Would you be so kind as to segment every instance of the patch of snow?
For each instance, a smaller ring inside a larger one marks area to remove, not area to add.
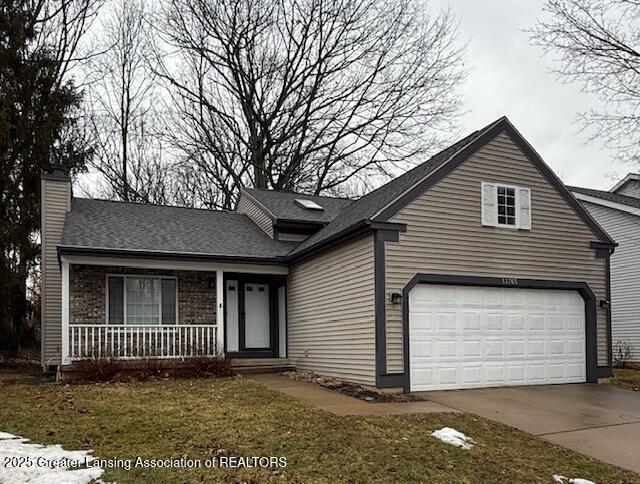
[[[580,478],[568,478],[564,476],[557,474],[552,475],[554,482],[559,483],[563,483],[567,482],[569,484],[595,484],[594,482],[586,479]]]
[[[85,484],[99,480],[103,473],[103,469],[97,466],[87,466],[94,458],[89,451],[66,451],[59,445],[43,445],[32,443],[28,439],[4,432],[0,432],[0,484],[22,482],[27,483],[42,484],[54,482],[62,482],[66,484]],[[7,458],[12,465],[6,466],[4,465]]]
[[[430,435],[442,441],[451,445],[465,449],[470,449],[473,445],[473,440],[462,433],[452,428],[447,427],[443,427],[442,429],[432,432]]]

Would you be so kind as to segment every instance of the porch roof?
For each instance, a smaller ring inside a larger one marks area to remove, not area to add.
[[[125,202],[119,202],[81,198],[74,198],[70,210],[66,215],[62,239],[60,247],[66,250],[85,250],[146,252],[251,259],[271,259],[277,261],[287,255],[298,244],[271,239],[243,213],[198,209]]]

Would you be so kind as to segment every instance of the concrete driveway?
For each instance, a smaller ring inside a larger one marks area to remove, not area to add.
[[[522,430],[549,441],[621,467],[640,472],[640,392],[621,389],[604,384],[572,384],[568,385],[554,385],[430,392],[423,394],[427,399],[466,412],[475,414]]]

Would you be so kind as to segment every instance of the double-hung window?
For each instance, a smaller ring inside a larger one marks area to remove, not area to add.
[[[481,182],[482,225],[488,226],[509,228],[531,230],[531,191],[529,188],[497,183]]]
[[[177,318],[177,287],[175,278],[140,276],[114,276],[107,276],[108,295],[107,302],[107,315],[109,324],[148,325],[169,325],[176,324]]]

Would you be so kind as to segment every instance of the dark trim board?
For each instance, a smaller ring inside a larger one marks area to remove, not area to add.
[[[394,374],[388,375],[386,371],[386,297],[385,293],[386,287],[385,262],[385,242],[399,242],[399,234],[398,230],[386,229],[377,229],[374,234],[374,277],[375,311],[375,346],[376,386],[380,388],[397,387],[402,386],[401,378],[403,374]]]
[[[609,378],[613,376],[613,373],[612,368],[609,364],[609,366],[599,367],[597,369],[597,377],[600,378]]]
[[[408,393],[411,391],[410,373],[409,292],[418,284],[458,285],[465,286],[504,287],[536,289],[577,290],[585,302],[586,371],[586,382],[591,383],[597,383],[599,372],[597,364],[596,319],[596,297],[586,282],[527,279],[521,279],[449,275],[417,273],[403,289],[403,295],[402,299],[403,309],[402,313],[403,325],[404,391]]]
[[[373,230],[379,230],[406,231],[406,224],[380,222],[371,222],[367,220],[363,220],[323,240],[289,256],[287,260],[290,262],[294,262],[335,246],[348,242],[351,239],[364,234],[369,233]]]

